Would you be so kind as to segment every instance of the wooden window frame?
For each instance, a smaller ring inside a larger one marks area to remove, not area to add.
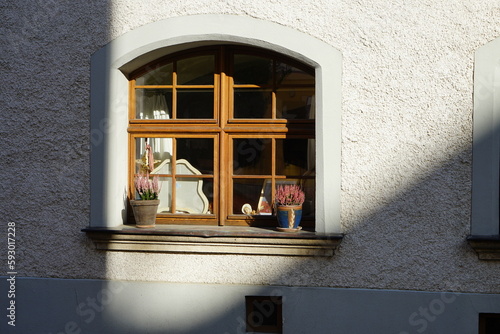
[[[219,189],[218,181],[219,179],[219,169],[215,167],[219,165],[219,157],[217,148],[219,145],[219,135],[211,131],[203,134],[168,132],[168,137],[162,136],[158,133],[152,134],[143,130],[142,132],[130,132],[129,139],[129,170],[134,171],[136,162],[135,160],[136,144],[136,139],[141,138],[171,138],[175,140],[181,138],[194,138],[213,139],[214,150],[214,169],[212,174],[204,174],[193,176],[187,176],[185,175],[177,176],[174,166],[172,166],[172,170],[170,174],[159,174],[160,177],[169,177],[173,180],[180,178],[186,178],[193,177],[207,179],[212,179],[214,184],[214,203],[213,208],[218,209]],[[208,215],[198,214],[190,214],[188,220],[186,214],[176,213],[169,214],[168,218],[158,214],[157,221],[158,224],[166,224],[170,223],[181,224],[206,225],[217,225],[217,212]],[[128,189],[128,197],[132,199],[136,192],[131,185]],[[129,173],[129,184],[134,185],[134,172]],[[175,207],[175,187],[172,188],[172,198],[174,209]],[[132,210],[128,211],[130,221],[134,220]],[[171,161],[177,161],[174,144],[174,155]]]
[[[232,211],[232,183],[235,178],[244,178],[271,179],[273,186],[276,179],[285,178],[275,174],[275,140],[291,137],[296,138],[315,139],[315,119],[307,119],[289,120],[276,118],[276,93],[279,88],[297,88],[314,89],[315,84],[299,84],[277,85],[275,75],[275,66],[278,61],[307,72],[314,77],[314,69],[271,51],[254,48],[229,46],[218,46],[216,47],[203,47],[177,53],[156,60],[130,73],[129,90],[129,181],[128,198],[134,198],[136,190],[132,187],[135,168],[135,138],[142,137],[152,138],[171,137],[201,138],[210,134],[216,141],[214,164],[214,189],[213,216],[172,214],[158,216],[157,224],[187,224],[249,226],[275,226],[275,218],[262,216],[247,216]],[[234,138],[272,138],[273,151],[271,164],[273,170],[270,175],[258,176],[232,176],[232,142]],[[214,119],[180,119],[176,117],[176,91],[185,88],[211,88],[214,93]],[[234,88],[270,89],[272,100],[272,117],[260,119],[234,118],[233,93]],[[264,57],[272,61],[272,84],[268,85],[240,84],[236,85],[233,80],[233,65],[232,60],[235,54],[242,54]],[[167,120],[157,119],[136,119],[135,89],[172,89],[172,118]],[[176,65],[179,60],[201,55],[215,55],[215,68],[213,85],[181,85],[177,84]],[[172,62],[172,85],[135,85],[135,79],[152,69]],[[302,226],[314,228],[314,219],[305,218]],[[133,218],[129,209],[129,221]]]

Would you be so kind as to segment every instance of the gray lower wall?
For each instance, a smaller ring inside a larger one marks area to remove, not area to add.
[[[283,296],[284,333],[298,334],[345,333],[353,334],[380,333],[408,334],[413,333],[441,333],[470,334],[477,333],[478,313],[500,313],[500,295],[476,294],[461,294],[449,292],[424,292],[408,291],[268,286],[256,286],[135,282],[122,281],[16,278],[14,286],[3,276],[0,282],[2,318],[0,332],[29,334],[38,333],[66,334],[87,333],[152,333],[201,333],[220,334],[245,333],[245,295]],[[9,304],[11,300],[15,300],[15,327],[9,325]],[[8,292],[15,289],[15,298]]]

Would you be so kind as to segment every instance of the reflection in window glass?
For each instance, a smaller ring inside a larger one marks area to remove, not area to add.
[[[276,98],[277,118],[292,119],[315,119],[314,104],[314,89],[281,88],[276,93]]]
[[[136,119],[170,119],[171,115],[172,89],[136,89]]]
[[[157,65],[153,68],[147,68],[149,71],[142,76],[136,79],[136,85],[172,85],[172,72],[173,67],[171,63],[164,65]]]
[[[173,152],[173,138],[136,138],[135,173],[150,172],[156,174],[171,174],[171,160]],[[147,169],[149,162],[146,152],[146,143],[150,145],[153,156],[154,169],[151,171]]]
[[[253,212],[250,214],[261,214],[266,215],[271,214],[272,210],[271,206],[271,198],[261,198],[261,194],[265,183],[265,179],[233,179],[233,195],[232,197],[233,201],[232,214],[243,214],[244,210],[243,206],[250,207]]]
[[[287,64],[280,62],[276,62],[276,85],[307,85],[314,86],[315,81],[314,76],[299,69]]]
[[[272,118],[272,94],[270,90],[256,89],[234,89],[234,118],[249,118],[253,119],[262,118]]]
[[[252,84],[259,85],[272,84],[272,79],[273,63],[271,59],[249,55],[240,55],[238,54],[234,56],[234,63],[233,78],[235,84]]]
[[[182,85],[211,85],[214,83],[215,61],[215,57],[212,55],[207,55],[205,56],[201,56],[184,59],[177,62],[177,84]]]
[[[303,205],[303,215],[305,217],[314,215],[315,205],[315,140],[304,138],[288,138],[286,139],[277,139],[276,142],[276,175],[287,176],[286,180],[292,180],[296,179],[298,183],[303,189],[306,196],[306,200]]]
[[[177,98],[177,118],[182,119],[214,119],[214,102],[213,89],[189,89],[187,90],[183,89],[178,91]]]
[[[251,138],[247,138],[243,139],[233,139],[233,175],[268,175],[272,173],[272,144],[271,139]]]
[[[276,155],[277,153],[276,162],[277,160],[276,172],[278,175],[291,176],[314,176],[315,172],[315,143],[314,139],[300,138],[292,138],[288,139],[276,139]]]
[[[203,174],[213,174],[214,168],[214,140],[211,138],[177,138],[177,160],[184,159],[200,173]],[[186,174],[178,167],[176,172],[180,174]]]
[[[305,200],[303,204],[303,217],[305,217],[314,216],[315,212],[315,196],[316,198],[315,190],[315,180],[314,178],[312,179],[305,179],[301,180],[301,184],[300,184],[305,193]]]

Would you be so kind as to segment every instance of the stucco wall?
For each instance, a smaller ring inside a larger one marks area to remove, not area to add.
[[[480,261],[464,240],[470,230],[472,103],[474,51],[500,35],[500,8],[496,2],[487,0],[475,1],[319,1],[117,1],[67,2],[38,0],[31,2],[12,2],[0,5],[2,54],[0,61],[3,75],[0,103],[2,112],[0,160],[3,168],[1,202],[2,222],[16,222],[18,275],[31,277],[90,278],[205,283],[262,284],[478,292],[498,292],[499,263]],[[137,27],[170,17],[208,13],[242,15],[270,21],[310,34],[340,50],[343,56],[342,111],[342,171],[341,216],[344,239],[334,258],[297,258],[224,255],[220,256],[97,252],[88,238],[79,230],[89,225],[89,184],[90,116],[90,56],[108,42]],[[0,253],[3,262],[6,251]]]
[[[0,321],[0,331],[4,334],[33,333],[62,334],[125,334],[145,333],[156,334],[170,333],[179,334],[246,334],[245,296],[282,296],[282,310],[283,334],[359,334],[364,333],[425,334],[468,334],[477,333],[478,323],[478,312],[496,312],[500,310],[499,296],[488,294],[465,294],[454,292],[427,292],[328,288],[268,286],[262,287],[242,285],[198,284],[117,281],[45,279],[26,278],[17,280],[19,304],[16,311],[16,327],[11,326],[5,321]],[[0,280],[0,291],[7,290],[7,282]],[[272,308],[265,308],[261,312],[265,314]]]

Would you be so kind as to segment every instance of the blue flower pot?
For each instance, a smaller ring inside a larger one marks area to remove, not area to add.
[[[302,205],[297,205],[295,206],[277,206],[277,216],[279,227],[283,229],[298,229],[301,220],[302,214]]]

